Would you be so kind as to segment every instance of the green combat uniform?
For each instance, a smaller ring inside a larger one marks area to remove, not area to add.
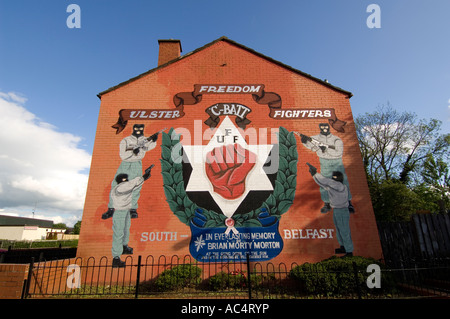
[[[342,140],[338,137],[330,133],[328,135],[320,134],[311,137],[321,143],[329,146],[333,146],[333,148],[327,147],[323,150],[319,147],[309,142],[304,143],[305,147],[309,148],[312,151],[316,152],[319,158],[320,164],[321,174],[326,177],[331,178],[333,171],[339,171],[343,173],[344,177],[344,183],[347,187],[348,191],[348,196],[347,201],[351,200],[351,196],[349,188],[349,185],[342,160],[343,151],[344,149]],[[320,189],[321,197],[324,202],[330,202],[328,192],[322,188]]]
[[[111,193],[111,197],[115,210],[113,217],[113,224],[112,228],[113,232],[112,251],[112,257],[120,257],[123,251],[123,247],[128,245],[130,232],[131,220],[130,215],[128,212],[132,204],[133,194],[136,189],[141,188],[144,181],[144,177],[140,176],[129,181],[118,183],[113,189]]]
[[[353,252],[353,245],[349,222],[350,218],[348,198],[348,189],[346,185],[331,178],[328,178],[319,173],[315,173],[313,176],[314,181],[321,187],[327,191],[329,196],[330,204],[333,209],[333,219],[336,229],[337,240],[341,246],[345,248],[345,253],[350,254]]]
[[[122,160],[115,177],[119,174],[124,173],[128,175],[129,180],[131,180],[142,175],[143,171],[142,166],[142,160],[146,152],[156,148],[156,141],[149,141],[143,136],[136,137],[132,135],[124,138],[120,143],[120,156]],[[140,187],[133,190],[130,209],[138,209],[138,200],[140,196]],[[112,202],[112,191],[117,184],[114,177],[111,187],[110,199],[108,207],[117,209]],[[133,147],[136,147],[139,146],[139,151],[137,154],[133,152]]]
[[[122,161],[111,184],[111,188],[108,205],[108,210],[102,215],[102,219],[107,219],[113,216],[115,209],[112,197],[114,190],[118,183],[116,179],[119,175],[127,174],[127,180],[131,180],[142,175],[142,160],[147,152],[155,148],[158,135],[160,131],[147,138],[143,136],[144,128],[144,124],[135,124],[133,127],[133,131],[132,135],[122,139],[119,146],[120,150],[119,154]],[[132,192],[131,197],[131,204],[129,208],[129,212],[132,218],[137,218],[138,216],[137,212],[138,202],[140,195],[141,187],[135,187]]]
[[[340,172],[343,176],[343,183],[347,188],[348,211],[353,214],[355,210],[351,202],[351,198],[352,198],[348,181],[342,159],[344,149],[342,139],[330,133],[330,125],[327,123],[319,123],[320,134],[311,137],[301,134],[297,134],[299,135],[304,146],[317,154],[319,158],[321,174],[325,177],[331,178],[334,171]],[[320,187],[320,193],[324,205],[321,209],[321,213],[326,213],[331,210],[329,195],[328,191],[322,187]]]

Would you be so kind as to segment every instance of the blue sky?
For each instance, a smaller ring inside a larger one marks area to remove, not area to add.
[[[381,1],[347,0],[287,1],[261,0],[255,1],[175,0],[171,1],[57,0],[0,0],[0,100],[12,118],[23,118],[23,127],[29,129],[29,137],[11,143],[10,126],[1,128],[5,140],[0,141],[7,148],[0,149],[0,163],[8,170],[0,174],[0,212],[28,217],[33,209],[38,216],[72,224],[81,218],[83,197],[94,141],[100,102],[98,93],[155,67],[158,54],[158,39],[180,38],[184,55],[222,36],[227,37],[272,58],[353,93],[350,101],[354,115],[375,111],[376,106],[389,103],[398,111],[413,111],[421,118],[436,118],[442,121],[442,133],[450,133],[450,0],[397,0]],[[67,28],[68,6],[73,3],[79,5],[81,12],[81,28]],[[381,12],[381,28],[368,28],[366,21],[370,14],[366,10],[371,3],[379,5]],[[74,152],[72,161],[54,154],[55,148],[60,153]]]

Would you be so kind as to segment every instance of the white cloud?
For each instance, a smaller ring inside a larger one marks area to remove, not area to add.
[[[0,127],[0,207],[5,210],[32,211],[35,204],[39,209],[40,213],[46,215],[49,220],[65,214],[69,220],[74,214],[81,218],[81,212],[83,208],[88,178],[86,171],[90,167],[91,156],[84,150],[78,147],[81,138],[70,133],[58,132],[54,126],[41,120],[22,105],[28,100],[17,93],[0,93],[0,114],[1,118]]]
[[[0,92],[0,98],[6,100],[21,103],[19,104],[23,104],[28,100],[20,94],[14,92],[10,92],[6,93]]]
[[[365,142],[374,150],[380,148],[380,142],[383,142],[384,151],[389,152],[400,147],[402,151],[406,154],[410,154],[414,147],[416,146],[417,142],[411,134],[403,134],[410,130],[411,126],[406,124],[401,124],[397,122],[386,124],[375,124],[371,126],[364,126],[362,130],[366,135]],[[396,138],[402,133],[402,139]]]

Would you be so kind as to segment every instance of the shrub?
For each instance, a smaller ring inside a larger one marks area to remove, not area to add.
[[[229,273],[224,272],[220,272],[215,275],[210,277],[208,281],[209,287],[210,290],[217,291],[229,289],[242,289],[247,288],[248,284],[248,279],[244,272],[239,270],[237,271],[233,271]],[[262,276],[255,274],[250,274],[250,283],[253,289],[257,287],[262,283]]]
[[[246,285],[247,279],[243,273],[238,273],[234,274],[228,273],[222,271],[213,276],[209,277],[209,286],[210,290],[217,291],[221,290],[241,288]]]
[[[335,256],[314,264],[307,263],[297,266],[291,270],[289,276],[300,284],[300,288],[308,294],[314,294],[330,296],[344,296],[358,293],[358,288],[362,294],[380,293],[381,289],[371,289],[367,287],[366,280],[369,274],[365,271],[370,264],[378,264],[382,270],[384,268],[383,264],[371,258],[357,257],[339,258]],[[381,277],[381,286],[384,292],[389,291],[393,288],[390,283],[391,279],[388,273],[384,273]],[[356,283],[353,263],[356,265],[358,286]]]
[[[57,241],[53,240],[49,240],[27,241],[26,240],[18,241],[6,240],[0,239],[0,248],[7,249],[10,245],[12,249],[19,249],[42,248],[57,248],[61,245],[62,248],[70,247],[71,248],[76,248],[78,245],[78,239],[70,240],[59,240]]]
[[[198,267],[193,265],[187,264],[183,264],[164,271],[158,276],[154,283],[154,285],[157,291],[165,291],[176,290],[182,288],[191,288],[197,286],[201,281],[201,274],[202,270]]]

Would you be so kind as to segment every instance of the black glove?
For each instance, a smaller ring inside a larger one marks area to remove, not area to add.
[[[144,179],[145,182],[151,175],[151,169],[155,166],[152,164],[151,166],[146,169],[144,175],[142,176]]]
[[[306,144],[310,139],[308,136],[301,134],[301,142],[304,144]]]
[[[156,142],[157,138],[158,140],[159,132],[158,132],[154,134],[149,138],[154,142]]]
[[[317,169],[315,167],[308,163],[306,163],[309,167],[309,171],[312,176],[313,176],[317,173]]]

